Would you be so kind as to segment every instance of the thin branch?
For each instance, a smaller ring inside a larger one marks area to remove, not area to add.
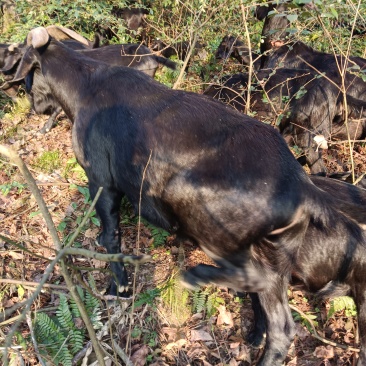
[[[103,187],[99,187],[99,188],[84,218],[81,223],[75,231],[69,240],[67,244],[64,245],[66,246],[71,246],[79,234],[89,218],[92,212],[93,211],[97,201],[102,193]]]
[[[34,348],[34,350],[38,359],[38,360],[42,366],[46,366],[46,365],[41,356],[38,348],[38,344],[35,336],[33,326],[31,317],[29,313],[27,313],[26,318],[27,323],[30,331],[32,341]]]
[[[26,286],[35,287],[40,285],[40,283],[38,282],[25,281],[21,280],[7,279],[0,278],[0,283],[15,284]],[[67,286],[63,285],[50,284],[46,283],[41,287],[50,288],[63,289],[63,290],[67,289]]]

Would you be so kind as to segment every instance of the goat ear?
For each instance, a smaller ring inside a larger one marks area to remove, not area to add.
[[[22,80],[26,77],[33,68],[35,64],[37,61],[34,55],[34,51],[33,49],[29,47],[22,58],[22,59],[18,67],[13,79],[12,78],[11,82],[14,82]]]
[[[64,40],[72,38],[73,39],[87,46],[90,46],[90,41],[89,41],[85,38],[79,34],[67,28],[55,25],[51,25],[51,26],[46,27],[48,34],[57,40]]]
[[[27,45],[31,45],[35,48],[38,48],[44,46],[49,40],[49,35],[44,27],[33,28],[28,34],[27,39]]]

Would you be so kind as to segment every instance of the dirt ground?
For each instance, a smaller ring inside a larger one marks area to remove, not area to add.
[[[108,331],[102,338],[103,346],[111,352],[112,338],[125,349],[127,343],[127,354],[135,365],[255,365],[263,349],[252,347],[244,340],[252,325],[252,314],[249,297],[241,299],[227,289],[210,288],[206,294],[214,294],[216,303],[214,311],[209,311],[208,306],[198,313],[196,308],[192,310],[192,293],[188,299],[187,306],[183,304],[182,296],[183,291],[174,279],[178,269],[209,261],[199,249],[186,242],[181,250],[173,237],[168,237],[165,246],[154,247],[154,239],[150,228],[142,224],[139,232],[137,223],[128,209],[122,215],[123,240],[122,247],[126,254],[136,253],[137,242],[140,252],[152,255],[153,261],[142,265],[136,274],[135,300],[159,286],[164,289],[151,305],[147,300],[132,311],[131,299],[123,301],[122,308],[108,305],[102,300],[103,318],[106,323],[109,316],[113,337]],[[0,122],[0,137],[3,143],[10,144],[17,150],[35,178],[56,226],[63,230],[59,235],[63,239],[75,230],[89,205],[85,191],[76,187],[87,187],[82,171],[75,169],[74,158],[71,146],[71,126],[66,117],[60,117],[58,126],[43,136],[38,132],[47,119],[43,116],[24,115],[13,119],[3,118]],[[28,298],[43,275],[50,261],[55,255],[53,243],[36,203],[17,168],[5,163],[0,174],[0,233],[21,247],[0,239],[0,304],[3,312]],[[346,316],[345,310],[338,312],[328,319],[329,302],[322,302],[296,289],[289,289],[289,303],[311,318],[320,337],[350,347],[357,347],[357,335],[356,322],[354,316]],[[286,365],[325,365],[355,365],[355,352],[338,348],[312,337],[308,320],[294,310],[297,329],[297,335],[286,360]],[[32,306],[33,311],[43,309],[52,314],[59,301],[58,293],[66,291],[60,268],[56,267],[47,280],[48,285]],[[345,143],[334,145],[323,154],[330,172],[342,172],[351,170],[349,151]],[[104,271],[106,263],[93,259],[74,258],[70,259],[75,266],[95,267],[93,276],[100,291],[106,288],[109,274]],[[95,221],[90,220],[76,239],[77,247],[104,252],[103,248],[95,247],[95,239],[100,230]],[[353,151],[355,172],[358,176],[366,171],[366,153],[364,144],[358,144]],[[16,352],[26,365],[38,365],[34,350],[34,344],[29,340],[26,348]],[[39,159],[43,152],[56,152],[55,167],[46,172]],[[0,346],[6,336],[19,310],[11,314],[9,323],[1,323]],[[25,321],[20,328],[23,336],[28,337],[31,331]],[[129,267],[132,282],[134,278],[133,269]],[[87,271],[81,271],[85,279]],[[170,289],[167,283],[175,283]],[[87,363],[91,364],[92,354]]]

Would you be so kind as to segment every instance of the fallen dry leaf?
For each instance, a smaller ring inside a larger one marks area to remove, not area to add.
[[[84,236],[87,238],[91,238],[95,239],[96,238],[98,234],[100,229],[99,228],[95,228],[91,229],[90,228],[85,231]]]
[[[334,349],[332,346],[328,345],[329,346],[322,346],[316,347],[316,348],[313,354],[318,358],[322,358],[324,359],[329,358],[333,358],[334,356]]]
[[[131,357],[131,360],[135,366],[144,366],[146,363],[146,358],[148,354],[148,348],[146,345],[142,345],[137,351],[135,351]]]
[[[166,350],[170,350],[174,348],[176,348],[180,349],[187,344],[187,340],[183,339],[180,339],[175,342],[171,342],[166,345],[165,348]]]
[[[24,255],[22,253],[18,253],[13,251],[9,251],[7,254],[14,259],[19,260],[24,258]]]
[[[229,327],[233,327],[234,325],[233,321],[233,317],[230,311],[227,311],[225,306],[224,305],[220,305],[218,308],[219,314],[217,318],[217,325],[226,325]]]
[[[177,328],[166,327],[162,327],[161,332],[165,335],[167,336],[167,340],[170,341],[174,341],[177,337]]]
[[[190,338],[191,342],[200,341],[213,341],[213,339],[211,335],[207,332],[201,329],[193,329],[192,331],[191,329],[191,334]]]

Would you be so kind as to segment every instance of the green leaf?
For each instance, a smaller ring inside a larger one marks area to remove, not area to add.
[[[288,13],[287,18],[289,21],[291,23],[297,20],[298,19],[298,15],[296,14],[289,14]]]
[[[40,211],[34,211],[36,212],[32,212],[29,214],[29,218],[32,218],[40,214],[42,212]]]
[[[90,218],[93,224],[99,227],[100,227],[101,223],[100,225],[100,221],[99,219],[95,217],[92,217]]]
[[[24,296],[25,292],[24,288],[20,285],[19,284],[18,289],[17,293],[18,291],[18,296],[20,300],[22,300]]]

